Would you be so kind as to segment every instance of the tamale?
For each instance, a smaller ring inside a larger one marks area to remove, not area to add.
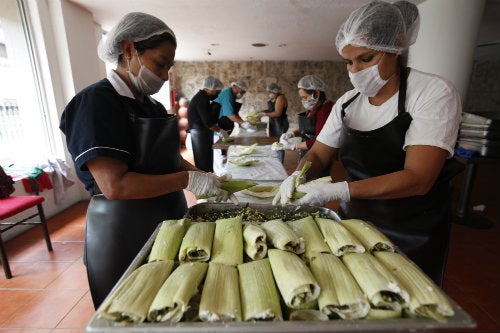
[[[267,254],[266,234],[264,230],[258,225],[254,223],[247,223],[243,229],[244,249],[247,256],[253,260],[263,259]]]
[[[178,251],[185,233],[189,225],[190,220],[185,218],[177,220],[169,220],[163,221],[155,238],[150,254],[148,258],[148,262],[160,260],[174,260],[177,255]]]
[[[214,236],[215,224],[210,222],[199,222],[191,225],[188,229],[181,243],[179,253],[179,261],[182,263],[192,261],[209,261],[211,256],[212,246]]]
[[[305,245],[305,250],[306,258],[308,253],[321,252],[330,253],[331,251],[312,216],[307,216],[307,217],[300,219],[287,222],[287,225],[291,227],[294,232],[300,237],[304,239]]]
[[[262,223],[261,226],[265,231],[269,241],[271,242],[276,249],[279,249],[292,252],[299,254],[304,253],[305,247],[304,239],[298,236],[292,229],[292,228],[280,219],[274,219]]]
[[[237,265],[243,263],[243,247],[242,216],[240,215],[235,218],[220,219],[215,222],[216,227],[215,228],[214,238],[212,250],[212,257],[211,261],[223,264],[236,266]]]
[[[361,253],[365,252],[365,249],[361,242],[340,223],[331,219],[316,217],[315,219],[325,239],[333,254],[337,256],[341,256],[347,253],[355,252],[357,253]]]
[[[395,247],[392,241],[373,225],[365,221],[357,219],[349,219],[347,220],[341,220],[341,224],[346,228],[359,239],[366,249],[371,252],[378,251],[388,251],[395,252]]]

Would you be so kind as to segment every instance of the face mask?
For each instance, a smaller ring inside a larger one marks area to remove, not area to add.
[[[306,110],[310,110],[317,104],[319,97],[318,95],[318,98],[314,98],[314,92],[308,100],[302,101],[303,106]]]
[[[384,85],[388,82],[390,78],[384,81],[380,76],[378,65],[378,63],[358,72],[354,73],[349,72],[349,77],[351,82],[356,90],[365,95],[369,97],[374,97]]]
[[[152,95],[158,92],[166,81],[162,79],[155,74],[145,66],[141,62],[136,49],[136,54],[139,61],[141,67],[137,76],[132,73],[130,69],[130,61],[129,66],[128,73],[132,83],[134,85],[138,92],[144,95]]]
[[[243,94],[239,92],[236,94],[236,99],[241,99],[243,96]]]
[[[268,97],[271,99],[271,100],[276,98],[276,94],[274,93],[269,93]]]

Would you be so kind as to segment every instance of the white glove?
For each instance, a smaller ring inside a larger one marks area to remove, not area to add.
[[[259,112],[258,117],[262,118],[263,117],[268,115],[264,112]]]
[[[294,137],[295,135],[293,133],[289,132],[285,133],[283,133],[280,137],[280,141],[283,140],[287,140]]]
[[[280,187],[278,192],[273,199],[272,204],[276,205],[280,202],[282,206],[290,203],[292,195],[295,191],[296,187],[296,183],[300,184],[305,181],[305,177],[301,177],[300,179],[297,179],[301,171],[295,171],[283,181]]]
[[[251,127],[251,124],[249,122],[245,121],[239,125],[243,128],[246,129],[247,129]]]
[[[188,171],[189,178],[188,183],[186,189],[194,194],[198,197],[216,197],[216,201],[224,201],[228,199],[228,193],[220,188],[220,182],[219,177],[211,173],[207,173],[198,171]]]
[[[285,139],[280,139],[280,144],[282,144],[282,149],[285,150],[295,150],[296,148],[296,143],[292,143]]]
[[[296,188],[298,192],[304,192],[307,194],[293,203],[295,204],[302,205],[306,204],[316,206],[321,206],[328,202],[336,200],[346,201],[346,202],[350,201],[350,195],[348,183],[345,180],[344,182],[328,183],[321,182],[317,183],[308,184],[300,185]]]
[[[223,139],[227,138],[229,135],[227,131],[223,129],[220,129],[218,133],[219,137]]]

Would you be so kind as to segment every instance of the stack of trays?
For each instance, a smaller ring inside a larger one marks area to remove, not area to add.
[[[462,115],[462,121],[460,125],[459,136],[457,144],[459,147],[477,152],[478,156],[489,157],[500,157],[500,115],[489,113],[468,113],[464,112]]]

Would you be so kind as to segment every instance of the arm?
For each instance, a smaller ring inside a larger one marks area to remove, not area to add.
[[[432,146],[416,145],[407,147],[405,164],[403,170],[380,176],[358,181],[350,182],[349,187],[351,198],[368,199],[392,199],[425,194],[431,189],[440,173],[446,159],[447,151],[443,149]]]
[[[240,116],[236,115],[228,115],[227,117],[232,120],[232,121],[241,125],[244,121]]]
[[[125,199],[137,199],[150,198],[184,189],[188,184],[189,177],[186,171],[169,174],[155,175],[142,174],[134,172],[129,172],[127,164],[115,158],[103,157],[97,157],[87,162],[87,166],[102,193],[110,200]],[[182,164],[185,168],[187,161],[183,160]]]
[[[296,169],[297,171],[301,170],[306,161],[311,161],[311,166],[306,174],[306,180],[310,179],[323,170],[328,166],[332,164],[337,153],[337,148],[330,147],[318,141],[317,140],[315,144],[301,160]]]

